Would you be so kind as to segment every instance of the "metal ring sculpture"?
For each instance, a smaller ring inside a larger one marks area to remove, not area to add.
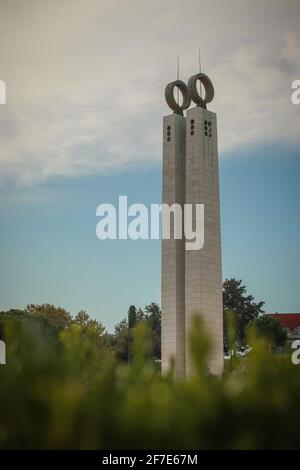
[[[188,87],[189,95],[196,105],[206,109],[206,104],[212,101],[214,97],[214,88],[212,83],[210,79],[206,74],[202,73],[197,74],[192,76],[188,81]],[[205,98],[203,99],[199,94],[197,88],[197,82],[198,80],[202,83],[205,89]]]
[[[166,86],[165,91],[165,98],[168,105],[174,112],[176,114],[183,115],[183,111],[189,107],[191,103],[191,98],[186,85],[183,81],[179,80],[178,80],[171,82]],[[176,100],[175,101],[174,95],[174,88],[178,88],[180,91],[182,95],[183,101],[181,106]]]

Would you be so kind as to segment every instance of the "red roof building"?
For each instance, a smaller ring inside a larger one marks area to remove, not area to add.
[[[287,330],[289,336],[299,336],[300,334],[300,313],[277,313],[273,314],[268,314],[274,318],[278,319],[283,327]]]

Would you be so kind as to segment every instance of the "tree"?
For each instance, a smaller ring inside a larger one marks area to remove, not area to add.
[[[123,362],[127,362],[128,360],[128,322],[127,318],[125,318],[115,325],[113,339],[112,337],[111,345],[115,352],[118,359]]]
[[[47,319],[50,324],[59,330],[62,330],[71,326],[73,321],[72,315],[64,309],[60,307],[56,307],[52,304],[44,304],[38,305],[34,304],[30,304],[25,308],[24,313],[33,316],[43,317],[43,318]]]
[[[102,336],[105,331],[105,328],[102,323],[96,320],[91,318],[88,313],[84,310],[80,310],[77,314],[72,322],[72,324],[74,324],[80,326],[83,331],[85,331],[89,329],[94,329],[98,337]]]
[[[151,332],[152,348],[152,352],[153,356],[157,359],[161,359],[161,310],[158,304],[152,302],[151,304],[145,306],[145,311],[147,316],[146,320]]]
[[[132,331],[136,325],[137,321],[137,310],[135,306],[133,305],[132,304],[129,308],[128,313],[128,361],[130,361],[132,357],[131,345],[132,341]]]
[[[50,304],[46,304],[38,305],[30,304],[23,310],[11,310],[7,312],[0,312],[0,337],[3,332],[3,326],[6,321],[13,320],[24,324],[29,324],[33,327],[42,330],[44,336],[47,336],[53,340],[58,344],[60,341],[60,334],[64,331],[69,330],[72,326],[76,326],[80,327],[80,335],[83,340],[92,335],[95,339],[95,346],[98,347],[103,346],[104,342],[103,336],[105,329],[101,322],[91,318],[88,313],[84,310],[79,311],[77,315],[73,318],[71,314],[64,309]]]
[[[0,312],[0,339],[4,339],[4,333],[5,327],[9,322],[13,323],[19,327],[18,331],[24,331],[28,328],[39,333],[53,345],[58,345],[59,341],[58,334],[58,329],[54,325],[50,323],[46,317],[42,316],[34,315],[30,315],[23,310],[17,309],[11,309],[8,311],[4,311]]]
[[[224,346],[227,351],[227,332],[226,311],[231,310],[235,317],[237,328],[237,334],[239,343],[244,345],[245,337],[245,330],[248,324],[256,319],[259,314],[263,313],[262,308],[265,302],[261,301],[256,303],[252,295],[246,295],[247,291],[241,280],[237,280],[232,278],[233,279],[226,279],[223,284],[223,299],[224,321]]]
[[[255,328],[258,335],[265,338],[270,345],[271,349],[275,349],[275,347],[284,345],[287,339],[287,332],[282,326],[279,320],[270,316],[271,315],[264,314],[256,318],[252,323]]]
[[[128,361],[128,354],[132,359],[131,346],[133,336],[133,332],[138,325],[142,324],[146,324],[150,331],[152,350],[152,357],[160,360],[161,354],[161,311],[159,305],[155,303],[150,304],[145,306],[144,310],[137,308],[133,305],[130,306],[128,312],[128,317],[116,324],[113,337],[106,338],[107,340],[115,351],[118,359],[122,361]]]
[[[132,304],[129,308],[128,313],[128,323],[129,329],[131,329],[135,327],[137,320],[137,310],[135,306],[133,305]]]

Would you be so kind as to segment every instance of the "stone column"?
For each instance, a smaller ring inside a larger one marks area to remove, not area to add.
[[[185,251],[185,326],[187,338],[192,324],[192,318],[194,314],[202,316],[207,332],[210,334],[212,341],[212,349],[208,365],[209,370],[214,374],[221,374],[223,369],[223,321],[222,288],[221,249],[220,216],[219,182],[218,165],[217,130],[216,114],[200,107],[195,107],[187,111],[186,124],[186,193],[185,202],[189,204],[204,204],[204,245],[202,249],[197,251]],[[193,369],[188,342],[186,340],[186,374],[191,374]]]
[[[162,241],[162,354],[162,373],[166,373],[169,369],[173,359],[175,363],[175,370],[176,376],[181,378],[185,377],[185,248],[183,239],[173,239],[174,220],[171,216],[171,239]],[[170,205],[175,203],[183,206],[185,199],[185,167],[186,137],[186,118],[177,114],[172,114],[164,117],[163,122],[163,203]]]

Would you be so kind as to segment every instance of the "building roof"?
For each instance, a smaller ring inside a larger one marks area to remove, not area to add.
[[[278,319],[282,325],[283,327],[290,328],[294,329],[292,328],[300,327],[300,313],[277,313],[273,314],[268,314],[271,316]]]

